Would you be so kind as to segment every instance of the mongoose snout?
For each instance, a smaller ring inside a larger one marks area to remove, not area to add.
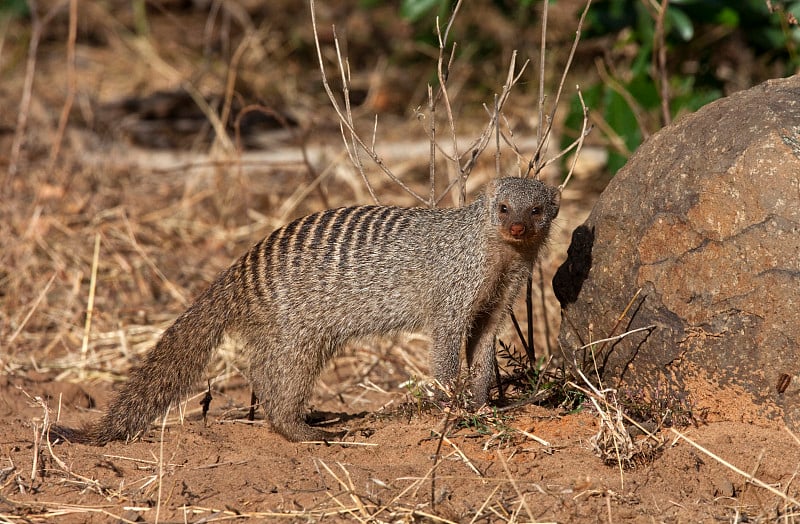
[[[473,407],[487,403],[494,374],[494,338],[531,270],[559,209],[560,191],[535,180],[511,177],[492,180],[472,205],[453,209],[404,208],[383,206],[361,206],[327,210],[295,220],[261,240],[220,275],[164,333],[126,383],[100,420],[80,430],[53,426],[50,436],[97,445],[136,438],[199,382],[215,350],[225,342],[235,342],[245,363],[243,369],[274,430],[294,441],[328,440],[337,435],[305,423],[306,404],[323,367],[352,339],[406,331],[428,331],[431,335],[430,364],[432,377],[452,391],[459,382],[461,349],[465,348],[468,386],[466,393]]]

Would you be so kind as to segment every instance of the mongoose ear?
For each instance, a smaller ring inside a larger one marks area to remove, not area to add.
[[[561,190],[558,188],[552,188],[551,204],[555,207],[555,211],[552,217],[553,219],[558,215],[560,208],[561,194]]]

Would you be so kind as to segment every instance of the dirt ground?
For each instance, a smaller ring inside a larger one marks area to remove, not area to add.
[[[148,3],[149,38],[136,37],[132,2],[80,3],[75,45],[71,44],[69,2],[44,2],[38,7],[43,27],[36,55],[28,54],[32,23],[5,23],[0,58],[0,183],[0,365],[0,522],[206,522],[252,520],[399,522],[796,522],[800,516],[800,439],[784,426],[749,420],[733,406],[720,417],[689,416],[690,424],[634,436],[631,445],[642,452],[624,464],[602,460],[595,451],[609,433],[597,433],[617,412],[584,396],[581,405],[523,403],[475,416],[445,411],[419,400],[427,378],[427,339],[423,334],[354,343],[322,377],[311,406],[320,423],[349,431],[340,443],[289,443],[272,432],[259,413],[248,421],[250,390],[223,354],[207,371],[213,399],[205,420],[200,406],[206,384],[139,441],[98,447],[48,443],[46,432],[53,421],[75,425],[95,419],[128,373],[167,326],[214,277],[250,245],[293,217],[323,208],[371,201],[365,186],[344,152],[336,119],[319,80],[308,12],[277,1],[274,11],[243,1],[220,10],[215,17],[187,2]],[[427,126],[414,108],[425,104],[425,87],[436,61],[402,63],[407,56],[425,54],[393,10],[318,7],[323,24],[335,21],[348,32],[357,120],[370,137],[375,112],[380,113],[377,149],[393,172],[417,191],[425,191],[429,172]],[[534,280],[537,349],[557,367],[558,309],[548,282],[565,255],[572,229],[584,220],[605,180],[588,160],[565,192],[556,232]],[[476,138],[486,123],[486,92],[469,87],[477,76],[500,90],[513,38],[507,38],[491,66],[455,68],[449,81],[460,98],[458,134]],[[210,101],[220,100],[235,85],[234,110],[260,105],[253,120],[221,119],[235,149],[213,140],[207,118],[185,93],[194,90]],[[531,77],[505,108],[506,122],[528,156],[535,133],[536,82]],[[370,163],[367,174],[382,201],[409,206],[415,202]],[[482,157],[468,187],[471,192],[492,176],[495,159],[491,149]],[[554,11],[554,47],[575,21],[574,10]],[[332,35],[324,29],[325,57],[332,58]],[[555,165],[543,175],[552,184],[562,174]],[[447,162],[442,160],[437,191],[442,192]],[[504,170],[511,170],[513,156],[504,148]],[[603,156],[601,148],[587,150],[586,159]],[[510,326],[502,337],[516,345]],[[387,42],[385,34],[405,36]],[[147,98],[159,90],[172,94]]]

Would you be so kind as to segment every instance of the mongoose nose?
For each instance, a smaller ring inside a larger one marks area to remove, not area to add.
[[[512,236],[517,237],[518,237],[522,236],[525,232],[525,228],[524,224],[518,222],[511,224],[511,225],[509,229]]]

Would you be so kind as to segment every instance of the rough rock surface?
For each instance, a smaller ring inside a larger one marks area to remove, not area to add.
[[[768,82],[711,104],[665,128],[643,144],[605,190],[586,222],[575,231],[568,258],[554,277],[554,289],[564,308],[560,340],[566,359],[588,370],[598,369],[606,386],[620,387],[662,405],[677,400],[714,419],[736,419],[755,422],[784,419],[791,427],[800,428],[800,76]],[[618,340],[593,345],[594,359],[585,344],[647,326],[655,326]]]

